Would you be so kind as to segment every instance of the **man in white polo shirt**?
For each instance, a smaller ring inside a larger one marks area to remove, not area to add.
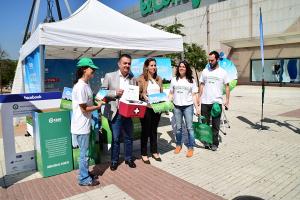
[[[225,84],[226,98],[224,104],[225,108],[229,106],[229,99],[230,93],[228,76],[225,70],[219,67],[218,63],[219,57],[219,52],[213,51],[209,53],[209,67],[205,68],[202,73],[200,79],[200,97],[201,111],[201,115],[205,117],[205,123],[210,123],[210,118],[212,117],[213,144],[209,146],[205,144],[205,148],[209,148],[214,151],[216,151],[218,147],[219,143],[219,139],[220,122],[223,100],[223,88]],[[220,110],[221,112],[215,114],[215,107],[219,106],[218,110]],[[213,108],[213,113],[212,111]]]

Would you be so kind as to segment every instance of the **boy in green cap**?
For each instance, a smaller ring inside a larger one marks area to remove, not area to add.
[[[201,111],[201,115],[205,116],[206,123],[209,124],[211,116],[212,118],[213,145],[209,145],[205,144],[205,149],[209,148],[214,151],[216,151],[219,145],[219,139],[220,121],[222,109],[223,99],[223,90],[224,84],[226,89],[226,99],[224,103],[224,107],[228,107],[229,103],[230,90],[229,85],[229,80],[227,74],[225,70],[219,67],[218,63],[219,57],[219,53],[215,51],[211,51],[209,55],[209,67],[204,69],[201,75],[200,80],[200,97]]]

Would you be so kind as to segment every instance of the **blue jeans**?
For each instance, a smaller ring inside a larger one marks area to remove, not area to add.
[[[127,118],[122,116],[117,113],[113,120],[111,121],[112,135],[111,157],[111,162],[114,163],[118,162],[119,158],[120,148],[120,137],[121,133],[125,133],[124,138],[125,160],[127,161],[132,159],[132,153],[133,139],[132,134],[133,130],[133,126],[131,118]]]
[[[79,171],[78,182],[81,184],[86,184],[93,180],[92,179],[89,175],[88,170],[88,164],[89,156],[88,158],[89,148],[89,140],[90,134],[75,134],[78,144],[80,150],[79,167]]]
[[[181,146],[182,144],[182,130],[183,118],[184,116],[186,126],[188,133],[188,147],[189,149],[193,149],[195,142],[194,135],[194,131],[192,126],[193,118],[193,105],[185,106],[176,106],[175,104],[174,113],[174,114],[176,122],[176,144],[177,146]]]

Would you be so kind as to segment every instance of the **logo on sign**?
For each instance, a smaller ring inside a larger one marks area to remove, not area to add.
[[[49,123],[60,123],[62,120],[62,118],[49,118],[48,122],[49,120]]]
[[[140,111],[139,107],[138,109],[137,107],[134,111],[135,114],[137,115]]]
[[[14,110],[17,110],[19,108],[18,104],[15,104],[12,106]]]
[[[24,96],[24,99],[27,100],[41,99],[43,97],[40,95],[36,95],[38,96],[31,95],[33,96]]]

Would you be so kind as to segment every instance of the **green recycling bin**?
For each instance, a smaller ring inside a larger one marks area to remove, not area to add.
[[[47,177],[71,171],[73,169],[72,150],[71,142],[70,125],[70,115],[69,111],[65,110],[55,109],[50,110],[46,110],[35,112],[33,114],[33,125],[35,145],[37,165],[37,168],[43,177]]]

